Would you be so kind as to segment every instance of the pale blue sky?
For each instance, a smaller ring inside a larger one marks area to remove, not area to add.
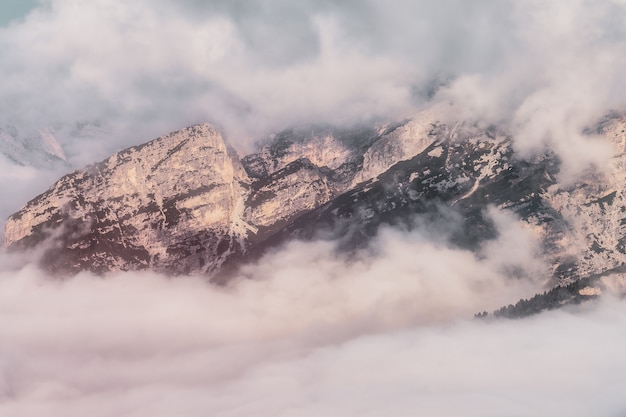
[[[17,19],[24,17],[27,13],[37,5],[38,1],[36,0],[0,0],[0,26],[3,26],[7,24],[12,20]]]

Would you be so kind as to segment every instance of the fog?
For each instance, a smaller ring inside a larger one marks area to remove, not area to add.
[[[626,410],[623,375],[626,369],[622,347],[626,339],[626,308],[623,302],[608,296],[570,310],[554,312],[522,320],[473,320],[475,311],[490,310],[541,290],[544,282],[528,278],[545,268],[537,254],[536,242],[513,216],[490,210],[500,236],[476,254],[454,248],[422,229],[411,233],[385,228],[368,248],[350,257],[337,253],[332,241],[292,242],[245,268],[227,286],[213,286],[201,277],[170,278],[149,273],[129,272],[97,277],[87,273],[57,281],[19,257],[2,253],[0,279],[0,414],[4,416],[203,416],[424,415],[453,416],[618,415]],[[515,265],[530,276],[512,279],[503,272]]]
[[[226,286],[214,286],[199,276],[173,278],[146,272],[118,272],[99,277],[86,273],[59,281],[36,267],[36,253],[21,255],[0,250],[0,416],[81,416],[406,416],[618,416],[626,414],[625,385],[626,304],[608,293],[597,301],[520,320],[474,320],[474,313],[492,310],[545,290],[550,269],[531,230],[508,212],[488,208],[499,235],[472,253],[450,245],[448,235],[457,224],[435,225],[416,219],[415,231],[384,228],[368,247],[350,256],[339,254],[333,241],[291,242],[241,270]],[[13,4],[0,7],[0,126],[13,125],[26,136],[52,128],[68,159],[67,165],[24,167],[0,157],[0,215],[5,218],[67,171],[109,156],[112,152],[197,122],[209,121],[220,128],[240,153],[250,151],[258,137],[289,126],[320,122],[347,125],[374,120],[400,120],[428,108],[445,121],[465,120],[496,124],[512,134],[517,155],[526,156],[551,147],[563,160],[560,180],[566,184],[590,167],[603,167],[612,150],[604,141],[583,132],[611,110],[626,108],[626,3],[622,0],[516,0],[264,1],[138,0],[124,3],[107,0],[41,0],[27,12]]]

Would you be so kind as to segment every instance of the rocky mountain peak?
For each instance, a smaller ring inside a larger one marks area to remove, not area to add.
[[[30,247],[47,240],[51,248],[47,258],[53,269],[70,270],[90,269],[95,271],[150,268],[161,269],[180,268],[184,271],[215,267],[206,263],[206,259],[213,258],[216,265],[226,252],[236,250],[237,240],[244,236],[246,224],[240,219],[243,213],[245,193],[242,185],[248,179],[236,155],[228,148],[220,134],[207,123],[183,129],[139,146],[132,147],[118,153],[105,160],[63,177],[46,192],[30,202],[21,210],[8,219],[5,234],[5,244]],[[212,242],[204,242],[200,236],[205,236]],[[210,256],[205,256],[204,251],[213,252]],[[177,262],[184,258],[184,265]]]

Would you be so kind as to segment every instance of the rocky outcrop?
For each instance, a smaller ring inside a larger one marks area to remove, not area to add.
[[[127,149],[102,162],[65,176],[46,192],[30,202],[8,220],[5,231],[5,246],[32,247],[45,241],[49,248],[45,261],[53,270],[74,272],[83,269],[98,271],[148,268],[183,273],[200,270],[212,271],[231,253],[240,249],[248,227],[243,218],[247,176],[238,159],[227,147],[220,134],[208,125],[198,125],[176,132],[143,145]]]

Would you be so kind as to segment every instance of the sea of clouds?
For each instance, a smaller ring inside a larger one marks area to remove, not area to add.
[[[86,273],[64,280],[52,279],[34,265],[16,255],[3,253],[0,259],[0,416],[81,416],[317,416],[322,415],[545,416],[619,416],[626,412],[623,347],[626,342],[626,303],[610,295],[577,307],[517,320],[473,319],[474,312],[494,309],[541,290],[542,281],[511,277],[503,272],[514,265],[531,275],[544,269],[532,238],[514,219],[494,212],[499,228],[508,230],[476,254],[451,247],[427,234],[385,229],[366,250],[348,258],[338,253],[332,241],[292,242],[246,267],[226,286],[211,285],[202,277],[168,277],[146,272],[118,272],[99,277]]]

